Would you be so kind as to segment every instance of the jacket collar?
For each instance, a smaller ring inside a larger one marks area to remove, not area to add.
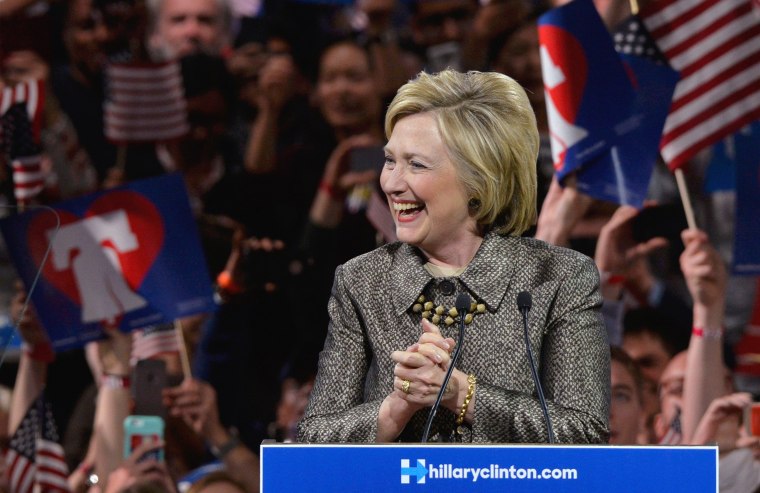
[[[510,236],[501,236],[493,232],[488,232],[473,259],[459,278],[476,300],[482,300],[490,311],[497,310],[509,286],[514,270],[514,264],[519,246],[519,238]],[[424,267],[426,260],[423,254],[415,247],[402,243],[394,256],[390,271],[390,278],[392,285],[392,297],[395,311],[399,316],[409,309],[423,292],[432,277]]]

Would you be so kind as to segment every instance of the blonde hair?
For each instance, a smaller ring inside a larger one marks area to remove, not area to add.
[[[492,229],[498,232],[519,235],[536,222],[536,167],[539,145],[539,137],[535,116],[523,88],[512,78],[498,73],[473,71],[462,73],[448,69],[432,75],[423,72],[400,88],[387,110],[385,122],[386,137],[390,138],[395,125],[404,117],[415,114],[429,112],[435,117],[439,131],[471,200],[476,221],[487,231]]]

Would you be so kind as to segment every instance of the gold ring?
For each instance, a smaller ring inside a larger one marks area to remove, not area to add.
[[[403,380],[402,383],[401,389],[405,394],[409,394],[410,387],[410,383],[412,383],[408,380]]]

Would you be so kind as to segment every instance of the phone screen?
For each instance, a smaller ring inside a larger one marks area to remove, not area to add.
[[[369,146],[367,147],[358,147],[351,150],[350,159],[350,167],[351,171],[359,171],[357,172],[373,170],[381,171],[385,160],[385,154],[383,146]]]
[[[136,448],[145,442],[154,442],[163,439],[164,429],[164,423],[163,419],[157,416],[148,416],[130,415],[125,418],[124,423],[124,458],[128,458]],[[149,458],[153,458],[158,461],[163,461],[163,448],[145,453],[139,460],[141,461]]]
[[[130,435],[130,446],[132,451],[146,441],[153,442],[160,440],[161,437],[157,434],[147,435]],[[144,460],[148,458],[152,458],[158,461],[162,460],[161,459],[161,455],[159,450],[155,450],[145,454],[140,460]]]

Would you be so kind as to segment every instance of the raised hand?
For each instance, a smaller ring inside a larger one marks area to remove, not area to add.
[[[593,201],[591,197],[579,192],[574,184],[573,177],[568,177],[563,188],[554,176],[538,218],[537,227],[535,238],[557,245],[564,246],[568,245],[571,233],[592,205]]]
[[[618,274],[625,274],[628,269],[632,268],[634,264],[656,250],[668,245],[667,239],[663,237],[655,237],[643,242],[636,242],[633,236],[633,220],[639,212],[635,207],[622,205],[616,210],[608,222],[601,230],[597,244],[595,255],[596,264],[600,271]]]
[[[154,484],[160,487],[163,492],[176,493],[176,487],[169,473],[165,463],[152,458],[142,458],[148,453],[159,450],[164,447],[164,441],[145,441],[135,448],[132,453],[122,464],[109,475],[105,489],[105,493],[115,493],[120,492],[136,484]]]
[[[682,231],[682,238],[685,245],[685,249],[680,258],[681,269],[686,280],[687,286],[695,304],[705,307],[712,307],[720,305],[724,302],[727,277],[726,269],[720,256],[715,248],[711,245],[707,236],[703,231],[690,229]]]
[[[752,398],[751,394],[744,392],[738,392],[714,399],[710,404],[702,417],[690,442],[694,445],[704,445],[710,443],[715,442],[719,427],[727,420],[733,419],[737,425],[740,423],[743,411],[746,407],[752,404]]]
[[[205,438],[209,438],[213,433],[225,430],[219,420],[216,392],[209,383],[190,378],[184,380],[179,386],[165,389],[163,393],[164,402],[170,414],[181,418],[197,433]]]

